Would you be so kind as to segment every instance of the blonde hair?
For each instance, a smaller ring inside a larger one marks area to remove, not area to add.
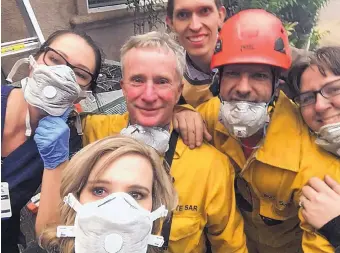
[[[80,194],[87,182],[91,172],[97,162],[101,159],[105,159],[100,171],[104,170],[117,159],[127,154],[133,153],[138,154],[148,159],[152,166],[153,171],[152,202],[152,210],[157,209],[162,203],[170,211],[176,207],[177,203],[177,195],[173,187],[168,168],[164,168],[164,164],[156,151],[152,148],[143,144],[136,140],[128,137],[118,135],[105,138],[95,142],[87,146],[77,153],[71,160],[63,172],[60,193],[62,199],[70,193],[72,193],[79,199]],[[65,253],[70,253],[74,252],[74,238],[57,238],[56,233],[57,226],[64,225],[70,226],[74,224],[76,213],[72,208],[65,204],[60,203],[60,224],[52,224],[44,230],[40,237],[40,245],[49,252],[58,251]],[[158,234],[160,231],[160,218],[153,223],[153,233]],[[148,252],[157,252],[156,248],[148,246]]]
[[[182,80],[184,72],[186,65],[185,52],[182,46],[179,45],[176,41],[171,38],[169,34],[160,32],[153,31],[148,33],[140,35],[131,36],[127,41],[122,47],[120,51],[121,53],[120,57],[121,59],[121,69],[123,74],[125,72],[123,71],[124,65],[124,58],[127,52],[133,48],[150,48],[163,49],[169,52],[173,52],[176,58],[177,68],[176,66],[176,71],[180,80]]]

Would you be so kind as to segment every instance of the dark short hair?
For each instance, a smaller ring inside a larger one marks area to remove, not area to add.
[[[327,47],[323,47],[319,49],[315,52],[315,57],[311,59],[311,64],[316,65],[317,65],[319,70],[322,75],[326,76],[326,70],[330,71],[332,73],[337,76],[340,75],[340,46],[335,46],[331,47],[329,46]]]
[[[90,47],[94,50],[95,56],[95,70],[93,74],[93,80],[90,86],[90,90],[94,91],[97,85],[96,81],[100,72],[100,71],[102,64],[102,51],[96,44],[90,36],[83,32],[82,32],[75,30],[57,30],[48,37],[47,39],[41,46],[35,55],[36,58],[40,56],[44,52],[46,47],[50,46],[55,40],[64,35],[69,34],[73,34],[78,36],[85,40]]]
[[[167,11],[167,16],[171,18],[171,19],[173,18],[174,6],[174,1],[176,0],[168,0],[166,11]],[[215,4],[218,10],[223,4],[222,3],[222,0],[214,0],[215,2]]]
[[[288,79],[289,85],[293,88],[296,93],[296,95],[300,93],[301,83],[301,78],[305,70],[312,65],[318,66],[318,69],[323,76],[326,76],[326,71],[329,71],[335,75],[340,76],[340,46],[328,46],[326,47],[322,47],[316,50],[315,53],[309,56],[302,57],[296,60],[293,64],[288,74]]]

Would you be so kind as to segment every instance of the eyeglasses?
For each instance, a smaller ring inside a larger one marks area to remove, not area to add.
[[[62,65],[66,65],[71,68],[74,72],[76,76],[76,80],[79,85],[83,87],[89,86],[94,78],[93,74],[81,68],[76,67],[71,64],[59,53],[55,50],[49,47],[46,47],[43,59],[44,63],[48,66]]]
[[[336,80],[331,82],[322,87],[320,90],[314,91],[310,91],[303,93],[300,94],[294,98],[294,102],[301,107],[307,106],[316,103],[316,100],[317,94],[320,94],[325,98],[329,99],[338,95],[340,95],[340,78]]]

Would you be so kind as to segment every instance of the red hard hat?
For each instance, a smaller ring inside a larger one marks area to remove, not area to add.
[[[220,32],[219,37],[211,63],[211,68],[217,68],[229,64],[264,64],[274,66],[286,70],[290,69],[291,61],[291,50],[289,44],[287,33],[282,23],[278,18],[264,10],[258,9],[250,9],[248,10],[244,10],[233,16],[225,22]]]

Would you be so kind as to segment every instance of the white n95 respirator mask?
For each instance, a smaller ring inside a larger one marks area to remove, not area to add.
[[[267,103],[256,103],[244,101],[231,101],[233,102],[222,101],[220,106],[219,117],[219,121],[224,125],[231,135],[240,138],[246,138],[255,134],[269,122],[268,107]]]
[[[144,127],[137,124],[133,124],[135,125],[130,125],[127,127],[121,130],[120,134],[124,135],[125,136],[129,136],[140,141],[145,144],[155,149],[160,155],[164,155],[167,150],[168,150],[169,146],[170,132],[160,127]]]
[[[327,151],[339,157],[340,157],[340,121],[339,123],[335,123],[326,125],[320,128],[320,130],[315,134],[317,134],[317,138],[315,141],[316,144]]]
[[[67,226],[59,226],[57,229],[57,237],[75,237],[75,253],[146,253],[148,245],[162,247],[164,240],[162,236],[151,235],[153,221],[161,217],[166,217],[168,212],[163,205],[153,212],[148,211],[140,206],[135,199],[126,193],[118,192],[110,195],[102,199],[82,205],[71,193],[64,198],[64,202],[71,206],[77,213],[75,219],[75,223],[73,227]]]
[[[89,92],[83,91],[77,83],[74,71],[69,67],[65,65],[59,65],[49,66],[42,64],[37,64],[33,56],[29,56],[29,58],[25,58],[18,61],[13,67],[7,78],[10,81],[21,64],[28,63],[33,68],[31,77],[24,78],[21,82],[25,100],[31,105],[41,109],[53,116],[60,116],[78,100],[81,98],[86,98]]]
[[[8,76],[7,80],[11,81],[18,68],[23,64],[29,64],[32,68],[31,77],[28,77],[21,80],[22,90],[24,94],[24,97],[28,104],[41,109],[51,116],[61,116],[78,101],[87,97],[92,92],[83,91],[76,81],[76,77],[74,72],[70,67],[63,65],[48,66],[43,64],[37,64],[37,63],[32,55],[28,57],[17,61]],[[27,112],[26,121],[26,135],[31,136],[31,131],[29,123],[29,112]]]

